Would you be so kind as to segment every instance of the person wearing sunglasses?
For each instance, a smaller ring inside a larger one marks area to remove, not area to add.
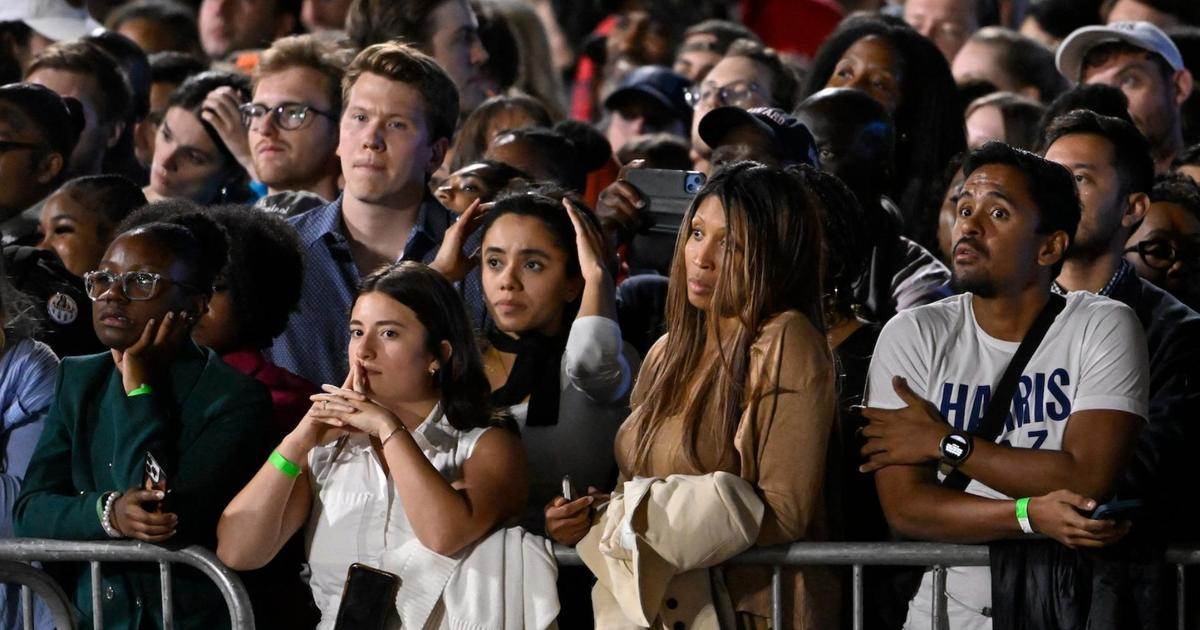
[[[1196,273],[1200,264],[1200,185],[1186,175],[1179,173],[1169,173],[1157,177],[1150,195],[1150,204],[1144,218],[1126,243],[1125,258],[1142,278],[1167,291],[1194,309],[1200,306],[1200,286]]]
[[[207,310],[215,279],[226,263],[227,239],[221,227],[207,216],[191,212],[122,232],[106,250],[97,268],[84,275],[88,295],[94,302],[92,324],[108,352],[64,360],[46,423],[14,509],[14,533],[19,536],[71,540],[129,539],[215,548],[216,523],[224,506],[251,477],[256,463],[265,457],[265,426],[273,405],[265,387],[226,364],[215,352],[198,347],[189,337],[196,320]],[[136,628],[155,624],[162,616],[157,568],[146,564],[106,568],[102,584],[105,628]],[[176,628],[223,627],[229,622],[221,594],[206,577],[180,571],[173,576]],[[83,626],[91,625],[93,612],[86,564],[63,575]],[[165,474],[165,488],[145,488],[147,471],[152,469],[151,455]]]

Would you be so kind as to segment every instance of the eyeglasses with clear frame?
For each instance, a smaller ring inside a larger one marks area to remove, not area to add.
[[[296,130],[303,126],[311,113],[326,117],[331,120],[337,121],[334,115],[307,104],[288,102],[274,107],[270,107],[257,103],[247,103],[239,106],[243,124],[249,129],[253,123],[269,115],[274,118],[274,123],[284,130]]]
[[[166,283],[173,283],[190,292],[195,293],[202,292],[199,288],[189,284],[171,279],[157,273],[142,271],[133,271],[117,274],[101,270],[86,272],[83,277],[86,293],[91,300],[96,301],[116,285],[120,285],[122,294],[128,299],[134,301],[144,301],[153,299],[159,293],[158,288]]]
[[[747,108],[753,105],[752,97],[760,92],[761,88],[755,83],[747,81],[738,81],[718,88],[710,85],[692,86],[685,90],[685,99],[689,106],[695,108],[715,95],[718,106],[724,105]]]

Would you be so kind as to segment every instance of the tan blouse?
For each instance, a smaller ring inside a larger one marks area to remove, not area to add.
[[[826,472],[836,408],[834,369],[826,340],[801,312],[789,311],[775,316],[765,325],[751,348],[746,402],[731,450],[727,447],[723,458],[716,442],[701,440],[698,446],[703,471],[690,465],[684,452],[683,422],[680,416],[657,420],[663,422],[648,460],[649,470],[637,471],[644,476],[665,477],[672,474],[705,474],[718,471],[735,473],[756,486],[766,507],[757,545],[773,545],[802,540],[828,540],[829,522],[826,506]],[[797,572],[785,572],[785,594],[790,584],[795,595],[791,627],[817,629],[837,627],[840,599],[837,581],[829,570],[807,569]],[[659,369],[666,337],[662,337],[649,351],[631,397],[631,413],[616,437],[615,454],[622,479],[633,478],[638,427],[649,419],[643,405],[652,376]],[[726,568],[726,582],[736,610],[770,618],[770,569]],[[701,422],[701,435],[714,435],[713,422]]]

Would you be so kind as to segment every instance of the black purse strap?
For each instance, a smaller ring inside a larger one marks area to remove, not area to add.
[[[1066,301],[1063,296],[1051,292],[1049,299],[1022,340],[1001,378],[989,401],[986,411],[976,431],[971,432],[974,437],[992,442],[1001,434],[1022,372],[1030,359],[1041,343],[1057,316],[1063,310]],[[943,486],[960,490],[964,490],[972,479],[956,468],[941,481]]]

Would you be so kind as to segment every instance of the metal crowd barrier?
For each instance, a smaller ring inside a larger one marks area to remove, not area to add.
[[[945,568],[962,566],[988,566],[989,552],[986,546],[927,543],[825,543],[810,542],[777,547],[755,548],[735,557],[725,564],[767,566],[772,568],[772,626],[777,629],[787,628],[783,615],[783,567],[850,566],[852,571],[852,628],[861,630],[864,622],[863,566],[929,566],[933,572],[931,627],[943,630],[945,615]],[[1200,564],[1200,548],[1177,548],[1168,549],[1165,562],[1176,567],[1177,581],[1177,614],[1179,630],[1186,630],[1185,566]],[[560,565],[582,566],[583,562],[574,549],[555,544],[553,553]]]
[[[223,565],[210,550],[196,545],[174,548],[139,542],[92,542],[32,539],[8,539],[0,541],[0,583],[20,583],[24,628],[28,630],[33,628],[32,592],[38,594],[50,609],[56,626],[60,628],[74,628],[71,601],[47,574],[25,563],[34,562],[88,562],[90,566],[93,627],[97,630],[104,628],[103,618],[100,568],[102,562],[154,562],[159,566],[163,622],[163,630],[170,630],[174,627],[171,564],[183,564],[197,569],[215,583],[223,596],[230,614],[232,628],[239,630],[254,630],[253,612],[246,590],[234,572]]]

